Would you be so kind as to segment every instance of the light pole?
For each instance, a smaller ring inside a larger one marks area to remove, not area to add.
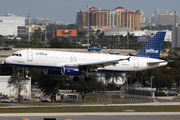
[[[151,76],[151,90],[152,88],[152,80],[154,77],[155,76]]]
[[[128,79],[129,75],[128,74],[126,78],[127,80],[127,87],[126,85],[127,89],[127,95],[128,93]]]
[[[175,10],[175,47],[177,47],[177,33],[176,30],[177,32],[176,26],[177,28],[176,19],[176,14],[177,12]]]
[[[154,77],[155,76],[151,76],[151,95],[152,93],[152,80]]]
[[[85,7],[88,8],[88,40],[87,42],[88,46],[88,50],[89,48],[89,9],[91,6],[89,4]]]
[[[28,14],[28,41],[30,41],[30,23],[29,16],[29,12]]]
[[[119,24],[118,27],[118,47],[117,47],[119,50]]]
[[[46,17],[45,20],[45,45],[47,44],[46,41],[47,43],[46,38]]]

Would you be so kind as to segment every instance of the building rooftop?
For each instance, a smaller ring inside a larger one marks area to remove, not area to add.
[[[120,6],[114,9],[126,9]]]

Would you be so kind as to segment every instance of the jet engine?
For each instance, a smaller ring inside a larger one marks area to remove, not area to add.
[[[62,75],[82,75],[82,69],[77,67],[71,66],[63,66],[62,65],[61,70]]]

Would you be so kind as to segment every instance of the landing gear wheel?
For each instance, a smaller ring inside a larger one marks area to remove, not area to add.
[[[88,77],[86,77],[85,80],[86,82],[90,82],[90,78]]]
[[[73,77],[73,81],[76,82],[80,81],[79,80],[79,78],[80,77],[77,76]]]

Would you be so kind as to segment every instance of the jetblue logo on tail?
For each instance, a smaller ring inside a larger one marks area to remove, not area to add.
[[[146,53],[159,53],[159,50],[155,50],[151,48],[152,49],[146,49]]]
[[[160,31],[156,33],[151,39],[138,54],[134,56],[143,57],[151,58],[158,59],[160,54],[161,50],[164,40],[164,39],[166,32],[162,31]]]

